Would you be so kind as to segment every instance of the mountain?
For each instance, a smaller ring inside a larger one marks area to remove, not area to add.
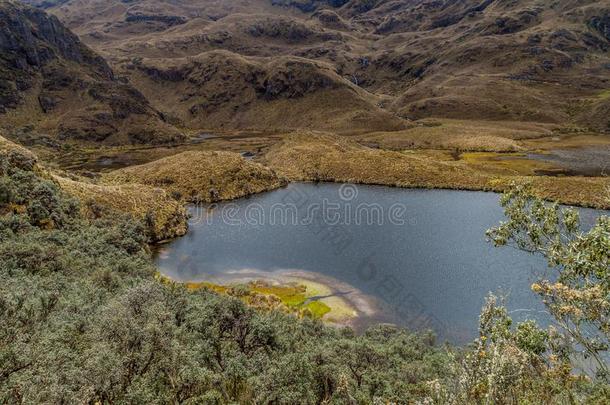
[[[50,16],[44,12],[12,1],[1,1],[0,7],[0,114],[2,125],[8,133],[17,127],[26,132],[36,132],[56,139],[103,142],[115,144],[134,143],[161,143],[181,139],[183,135],[174,128],[158,110],[154,109],[139,91],[119,78],[105,60],[84,44],[54,16]]]
[[[128,0],[29,0],[58,17],[86,43],[107,59],[112,67],[142,93],[156,109],[185,126],[195,128],[282,130],[296,128],[331,130],[342,133],[397,130],[410,126],[412,121],[427,117],[544,122],[610,132],[606,91],[610,86],[610,9],[606,1],[582,0],[462,0],[212,0]]]

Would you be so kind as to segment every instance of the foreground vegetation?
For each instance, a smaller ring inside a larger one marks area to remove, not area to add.
[[[506,198],[510,221],[489,235],[499,244],[517,241],[521,246],[546,253],[553,266],[561,266],[568,295],[557,295],[550,284],[539,283],[540,294],[555,298],[550,307],[562,316],[564,329],[545,331],[530,322],[513,325],[500,301],[490,296],[480,317],[480,338],[464,349],[437,346],[431,333],[415,334],[390,326],[378,326],[357,337],[348,329],[331,328],[313,319],[298,320],[279,311],[258,311],[244,305],[241,299],[156,280],[147,245],[146,225],[129,217],[97,218],[83,216],[79,202],[61,190],[57,183],[37,170],[31,156],[20,150],[1,151],[0,163],[0,402],[5,403],[298,403],[572,403],[577,402],[604,403],[610,395],[607,377],[602,366],[596,379],[572,375],[569,348],[578,348],[604,363],[608,333],[608,263],[609,223],[606,217],[586,236],[577,235],[573,213],[555,222],[556,210],[545,211],[527,198]],[[573,232],[556,240],[553,225],[558,224]],[[593,326],[597,336],[587,335],[585,326]],[[563,340],[566,331],[577,341]],[[567,305],[577,305],[577,310],[562,310]],[[540,236],[532,232],[540,222]],[[533,246],[522,235],[531,235]]]

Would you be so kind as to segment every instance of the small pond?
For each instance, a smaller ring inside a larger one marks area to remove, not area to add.
[[[595,177],[608,175],[610,171],[610,145],[595,145],[597,146],[567,149],[554,149],[545,154],[528,153],[528,158],[543,161],[554,164],[563,169],[563,171],[555,172],[562,175],[583,176],[591,176]],[[547,174],[553,174],[553,172],[547,173],[541,171],[536,174],[542,175]]]
[[[302,279],[324,284],[335,294],[350,298],[360,315],[349,324],[359,330],[374,323],[389,322],[415,329],[433,328],[441,339],[457,343],[469,342],[476,334],[478,316],[486,295],[491,291],[506,295],[507,306],[516,320],[535,319],[544,325],[549,320],[541,301],[530,289],[530,285],[549,270],[543,259],[509,248],[495,248],[485,240],[485,231],[504,218],[498,195],[491,193],[433,190],[416,190],[331,184],[291,184],[287,188],[241,200],[205,207],[190,207],[192,216],[189,234],[160,248],[155,259],[162,273],[178,281],[204,281],[223,284],[262,280]],[[599,211],[583,209],[581,215],[586,223],[592,224]]]

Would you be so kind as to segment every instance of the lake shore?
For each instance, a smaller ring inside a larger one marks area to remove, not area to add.
[[[380,304],[376,298],[365,294],[353,286],[329,276],[314,272],[295,269],[264,271],[253,269],[244,269],[228,271],[222,276],[217,276],[199,280],[176,280],[169,277],[160,269],[163,278],[183,285],[192,290],[206,288],[218,293],[242,298],[246,303],[265,309],[278,309],[295,314],[300,317],[310,317],[321,320],[328,324],[340,327],[351,327],[355,329],[362,329],[361,325],[366,325],[379,314]],[[261,300],[261,296],[272,299],[268,300]]]

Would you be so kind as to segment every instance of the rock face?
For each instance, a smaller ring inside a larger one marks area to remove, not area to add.
[[[9,1],[3,1],[0,6],[0,115],[13,111],[10,118],[2,119],[15,126],[26,120],[38,129],[55,135],[60,139],[75,139],[87,141],[107,141],[113,143],[128,143],[137,142],[156,143],[180,139],[181,135],[164,121],[164,117],[150,105],[141,93],[131,86],[118,80],[105,60],[84,44],[54,16],[50,16],[43,11]]]
[[[600,33],[607,41],[610,41],[610,14],[606,10],[606,14],[598,16],[594,16],[590,18],[589,22],[590,26]]]
[[[15,3],[7,2],[0,11],[0,17],[3,23],[0,33],[0,46],[5,56],[12,62],[14,67],[25,69],[29,67],[40,68],[56,58],[63,58],[78,63],[88,64],[96,69],[96,73],[107,79],[112,79],[112,71],[103,59],[81,43],[77,36],[63,26],[56,17],[50,16],[39,10],[27,7],[20,7]]]
[[[41,71],[52,62],[60,58],[69,61],[90,66],[93,73],[102,80],[113,80],[113,75],[111,70],[104,60],[80,42],[78,38],[63,26],[56,17],[49,17],[43,12],[27,7],[19,7],[16,3],[4,2],[0,6],[0,50],[2,54],[0,78],[4,90],[0,95],[0,111],[5,112],[7,108],[15,108],[22,99],[21,92],[27,90],[33,86],[36,73]]]

